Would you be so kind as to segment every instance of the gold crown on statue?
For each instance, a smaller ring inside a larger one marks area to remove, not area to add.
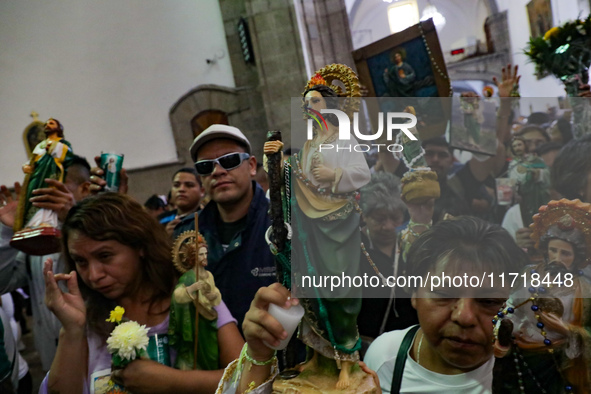
[[[332,64],[324,67],[317,71],[314,75],[308,82],[306,86],[306,90],[318,85],[324,85],[330,87],[339,97],[361,97],[359,80],[355,72],[348,66],[341,64]],[[333,81],[338,81],[343,84],[344,89],[340,86],[336,84],[333,84]]]
[[[355,72],[349,67],[343,64],[332,64],[324,67],[317,71],[307,84],[305,90],[302,94],[303,96],[308,89],[318,85],[325,85],[334,91],[338,97],[349,98],[354,98],[361,97],[359,80]],[[359,106],[359,100],[347,100],[341,109],[351,117],[353,112],[358,110]],[[335,81],[341,84],[334,84]]]
[[[308,89],[314,86],[321,85],[329,86],[328,85],[325,79],[318,73],[316,73],[309,81],[307,86],[306,89]]]
[[[194,268],[197,262],[197,256],[201,247],[207,247],[207,244],[202,234],[193,230],[189,231],[186,231],[179,235],[175,241],[172,249],[173,263],[179,272],[184,273]]]
[[[587,262],[591,262],[591,204],[582,202],[578,199],[572,200],[562,199],[558,201],[554,200],[545,205],[540,208],[538,213],[533,216],[533,222],[530,226],[532,233],[531,237],[535,242],[535,247],[539,249],[541,238],[547,233],[551,226],[556,225],[562,230],[571,230],[577,227],[584,235],[587,252]]]

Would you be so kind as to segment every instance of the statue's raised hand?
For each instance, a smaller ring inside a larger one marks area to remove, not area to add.
[[[263,148],[263,152],[265,155],[269,155],[283,151],[282,150],[284,145],[283,142],[279,141],[266,141]]]

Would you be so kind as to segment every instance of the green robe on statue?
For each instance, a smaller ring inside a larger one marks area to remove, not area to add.
[[[17,218],[22,218],[22,222],[18,222],[14,229],[19,230],[29,222],[29,221],[40,208],[33,207],[29,199],[33,196],[32,191],[36,189],[50,187],[45,181],[46,178],[53,179],[63,182],[65,178],[65,172],[73,157],[73,153],[71,148],[71,144],[63,138],[59,138],[53,142],[55,144],[50,154],[46,152],[47,139],[38,144],[35,148],[30,163],[33,167],[33,172],[26,178],[23,187],[24,193],[21,195],[19,203],[19,213],[17,213]]]
[[[308,141],[300,152],[290,158],[295,174],[301,175],[292,184],[292,226],[294,233],[292,240],[292,268],[297,275],[321,277],[332,276],[339,277],[343,275],[351,277],[358,275],[361,252],[360,243],[359,222],[360,216],[356,210],[354,193],[370,181],[370,172],[364,157],[361,153],[348,151],[342,147],[348,145],[347,141],[333,140],[329,142],[341,148],[324,152]],[[312,289],[301,287],[296,290],[302,292],[302,303],[306,310],[304,320],[312,331],[304,329],[300,334],[300,339],[325,357],[334,358],[337,349],[339,359],[356,361],[357,357],[356,350],[359,338],[356,322],[361,305],[361,289],[348,285],[335,288]],[[309,186],[316,183],[311,172],[319,162],[335,171],[335,181]],[[329,192],[318,192],[317,187]]]
[[[170,346],[177,350],[177,356],[175,364],[175,368],[183,370],[193,370],[194,360],[194,350],[195,320],[196,308],[194,302],[184,303],[178,303],[173,295],[171,302],[170,310],[169,333]],[[198,337],[197,370],[215,370],[220,368],[219,363],[219,353],[217,331],[217,319],[207,320],[201,315],[199,319]],[[196,282],[196,275],[195,270],[191,269],[181,276],[177,288],[181,286],[189,286]]]

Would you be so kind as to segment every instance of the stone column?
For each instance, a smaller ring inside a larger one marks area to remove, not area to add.
[[[355,70],[355,65],[352,55],[353,48],[348,16],[344,0],[296,0],[299,4],[299,9],[301,10],[304,27],[303,37],[311,65],[313,70],[317,70],[329,64],[336,63],[346,64]]]
[[[294,7],[291,0],[246,0],[246,6],[251,36],[259,78],[259,87],[263,100],[269,129],[282,131],[284,142],[289,145],[291,122],[291,97],[299,97],[304,88],[307,78],[301,45],[301,41]],[[261,142],[266,136],[261,135]]]
[[[507,11],[502,12],[493,14],[487,17],[485,23],[485,29],[487,32],[487,44],[492,45],[493,48],[488,48],[489,52],[504,53],[511,54],[509,29],[508,26]]]

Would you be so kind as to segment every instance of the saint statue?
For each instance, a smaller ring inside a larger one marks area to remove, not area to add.
[[[464,126],[469,135],[469,139],[468,143],[472,145],[479,146],[481,139],[481,126],[484,122],[483,108],[480,102],[480,98],[475,93],[474,95],[465,93],[460,98],[460,109],[464,116]]]
[[[587,267],[591,259],[591,204],[563,199],[559,201],[551,201],[540,209],[533,219],[532,237],[545,258],[543,262],[529,266],[519,275],[506,305],[494,319],[496,338],[495,346],[495,357],[505,357],[499,367],[503,376],[498,383],[500,392],[512,392],[522,386],[529,392],[542,387],[548,392],[589,392],[591,388],[590,364],[591,360],[591,316],[590,312],[591,280]],[[530,376],[520,380],[519,373],[528,369]]]
[[[370,172],[363,154],[347,148],[357,141],[339,139],[338,119],[333,114],[321,113],[325,109],[338,109],[344,112],[351,118],[356,105],[355,97],[360,97],[358,78],[350,68],[344,65],[334,64],[320,69],[308,83],[303,94],[304,119],[323,117],[323,122],[313,123],[313,135],[298,153],[290,157],[291,172],[286,172],[285,186],[291,186],[291,226],[295,233],[291,245],[291,265],[293,272],[305,275],[357,275],[361,255],[359,225],[358,190],[370,181]],[[357,329],[356,320],[361,306],[360,289],[343,287],[331,292],[320,290],[316,293],[298,294],[306,311],[300,327],[299,338],[311,349],[309,360],[298,368],[302,373],[323,374],[332,369],[339,371],[335,388],[343,390],[350,386],[353,367],[359,360],[358,351],[361,343]],[[265,143],[264,153],[269,155],[280,151],[283,145],[279,140]],[[292,292],[304,291],[295,282],[292,286]],[[320,149],[329,145],[340,149]],[[345,88],[338,86],[332,81],[339,81]]]
[[[529,225],[533,216],[541,206],[547,203],[550,199],[549,189],[550,187],[550,173],[548,168],[542,159],[532,153],[528,152],[527,145],[523,139],[519,137],[515,137],[511,144],[511,150],[513,154],[513,159],[509,166],[508,175],[510,179],[515,179],[518,189],[518,193],[521,197],[520,208],[524,225]]]
[[[217,311],[213,308],[221,303],[221,294],[214,282],[213,275],[205,269],[207,265],[207,255],[208,247],[202,235],[198,233],[196,241],[192,231],[181,234],[175,243],[175,250],[181,252],[174,256],[175,266],[183,273],[174,291],[170,308],[169,337],[171,346],[177,350],[175,368],[183,370],[214,370],[219,368],[219,354],[217,334]]]
[[[36,255],[43,255],[59,251],[59,242],[58,217],[56,212],[48,209],[41,209],[33,206],[29,199],[33,196],[33,190],[50,187],[44,179],[54,179],[63,183],[65,174],[73,156],[72,148],[69,142],[64,139],[63,126],[57,119],[49,118],[44,127],[45,139],[36,146],[29,161],[22,166],[25,177],[14,226],[15,233],[11,242],[11,246],[26,253]]]
[[[392,51],[391,58],[392,64],[384,70],[383,80],[388,88],[389,96],[394,97],[412,97],[415,89],[414,83],[416,79],[416,74],[413,68],[408,63],[404,62],[406,55],[406,51],[402,48],[397,48]]]

